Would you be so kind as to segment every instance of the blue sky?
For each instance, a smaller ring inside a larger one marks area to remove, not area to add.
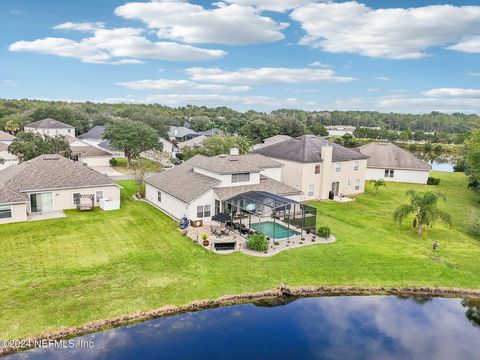
[[[268,0],[178,1],[167,0],[145,1],[84,0],[80,1],[47,0],[41,1],[1,0],[0,9],[0,97],[116,102],[157,103],[173,106],[189,104],[232,107],[238,110],[256,109],[266,111],[281,107],[314,110],[371,110],[421,113],[433,111],[480,113],[480,8],[475,1],[374,1]]]

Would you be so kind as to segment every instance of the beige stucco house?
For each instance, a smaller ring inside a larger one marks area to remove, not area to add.
[[[75,128],[72,126],[51,118],[48,118],[41,120],[28,124],[24,126],[24,132],[32,132],[37,133],[41,135],[54,136],[62,135],[63,136],[70,136],[75,137]]]
[[[75,194],[94,196],[94,201],[97,206],[107,203],[111,204],[110,208],[118,208],[120,203],[120,187],[107,177],[93,170],[82,164],[58,155],[42,155],[31,160],[12,166],[0,171],[0,224],[23,221],[27,221],[32,214],[41,214],[57,212],[68,209],[76,209]]]
[[[222,155],[211,157],[198,155],[177,166],[170,170],[155,174],[146,179],[146,199],[151,203],[175,219],[180,219],[185,216],[191,220],[201,220],[208,223],[212,216],[224,211],[226,201],[234,196],[251,191],[262,191],[286,197],[293,200],[299,201],[301,192],[281,182],[282,164],[277,161],[258,154],[239,155],[235,151],[230,155]]]
[[[357,151],[349,149],[314,135],[305,135],[293,138],[254,150],[253,153],[264,155],[283,164],[281,175],[282,182],[303,192],[302,200],[328,199],[331,191],[336,196],[343,196],[359,194],[364,192],[367,161],[367,157]]]
[[[19,160],[17,156],[12,154],[8,152],[8,145],[5,144],[0,142],[0,170],[2,170],[8,167],[13,165],[18,164]]]
[[[0,143],[2,143],[8,146],[9,145],[14,141],[16,137],[15,136],[4,131],[0,130]]]
[[[426,184],[432,167],[426,162],[418,158],[408,151],[397,146],[391,143],[372,142],[358,148],[358,151],[367,156],[368,156],[366,178],[366,180],[375,180],[382,179],[386,181]]]

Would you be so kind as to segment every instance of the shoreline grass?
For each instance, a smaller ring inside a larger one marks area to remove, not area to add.
[[[430,187],[447,194],[448,202],[441,205],[455,217],[455,225],[452,230],[439,223],[422,237],[416,236],[407,222],[401,227],[393,223],[391,215],[397,205],[407,201],[404,192],[410,188],[423,188],[427,186],[390,183],[375,196],[372,188],[367,185],[367,192],[352,203],[314,202],[318,210],[318,225],[329,225],[338,241],[332,244],[322,244],[287,251],[269,258],[258,258],[239,253],[220,256],[194,245],[176,229],[176,224],[160,211],[144,202],[134,201],[130,195],[136,190],[133,181],[122,181],[122,209],[114,212],[79,213],[69,210],[67,218],[31,223],[0,225],[0,276],[3,280],[0,284],[0,338],[7,339],[28,337],[107,318],[113,318],[159,308],[166,305],[183,305],[198,299],[214,299],[224,295],[263,291],[284,284],[291,286],[329,286],[436,287],[480,289],[480,241],[467,232],[466,224],[480,217],[479,195],[467,189],[464,174],[433,173],[442,179],[439,187]],[[440,248],[434,252],[431,248],[432,241],[440,241]]]

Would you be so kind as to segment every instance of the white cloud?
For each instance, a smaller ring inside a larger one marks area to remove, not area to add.
[[[203,68],[198,67],[185,69],[193,81],[204,81],[226,83],[243,83],[248,84],[271,83],[296,83],[347,82],[355,80],[354,78],[337,76],[333,70],[329,69],[295,68],[277,68],[273,67],[255,68],[244,68],[233,71],[225,71],[219,68]]]
[[[147,90],[170,91],[202,91],[225,92],[245,92],[252,89],[248,86],[229,86],[214,84],[197,83],[189,80],[171,80],[165,79],[151,80],[143,80],[122,82],[118,82],[117,85],[136,90]]]
[[[154,2],[131,2],[116,8],[115,14],[131,20],[142,20],[149,28],[156,29],[158,37],[189,43],[207,43],[237,45],[267,43],[285,39],[282,30],[287,27],[288,23],[279,23],[269,17],[261,15],[258,10],[250,6],[228,5],[222,2],[214,3],[215,8],[207,9],[199,5],[181,1],[158,1]]]
[[[392,80],[388,77],[384,76],[378,76],[374,77],[374,79],[382,81],[387,81]]]
[[[144,62],[140,60],[136,59],[123,59],[116,61],[112,62],[112,64],[116,65],[133,64],[143,64]]]
[[[217,106],[229,106],[237,109],[260,108],[270,110],[283,107],[290,108],[302,108],[315,105],[316,102],[300,100],[296,98],[279,98],[263,96],[243,96],[215,94],[173,94],[157,95],[159,94],[142,97],[134,97],[112,98],[102,100],[102,102],[113,103],[126,103],[161,104],[175,106],[195,105],[216,107]]]
[[[422,113],[434,111],[441,111],[449,113],[457,112],[472,113],[479,113],[480,103],[480,97],[433,96],[414,97],[401,95],[393,95],[377,98],[375,101],[375,105],[381,110],[382,110],[417,113]]]
[[[480,72],[468,72],[466,75],[468,76],[475,77],[480,77]]]
[[[448,97],[469,98],[475,98],[480,99],[480,89],[475,89],[453,88],[437,88],[426,91],[422,93],[424,96],[433,97]]]
[[[321,63],[323,62],[317,61],[311,63],[307,66],[314,67],[324,68],[328,68],[331,66]]]
[[[295,9],[290,15],[292,19],[299,21],[306,34],[301,41],[301,44],[317,47],[329,52],[335,53],[350,52],[372,57],[380,57],[394,59],[414,59],[427,56],[426,49],[437,46],[446,46],[458,42],[449,49],[474,52],[478,50],[478,38],[467,38],[480,33],[480,6],[467,6],[459,7],[451,5],[437,5],[413,8],[401,8],[373,9],[354,1],[338,3],[333,2],[310,4]]]
[[[154,42],[142,36],[143,30],[135,28],[120,28],[110,29],[98,28],[92,31],[94,36],[86,37],[78,41],[64,38],[57,38],[49,37],[32,41],[18,41],[10,45],[9,51],[24,51],[55,55],[65,57],[75,58],[87,63],[105,63],[109,62],[124,63],[132,63],[132,59],[124,59],[118,60],[114,58],[136,58],[135,63],[140,59],[151,59],[173,61],[198,61],[222,58],[226,53],[221,50],[210,50],[172,42]]]
[[[71,22],[67,22],[58,25],[54,27],[54,29],[61,30],[74,30],[84,32],[93,32],[98,29],[105,28],[105,24],[102,22],[89,22],[77,23]]]
[[[229,3],[241,5],[252,6],[262,10],[267,10],[280,12],[284,12],[288,10],[293,9],[300,6],[311,2],[311,0],[226,0],[227,3]]]
[[[7,79],[0,79],[0,87],[12,87],[17,85],[17,83],[15,81]]]
[[[461,52],[474,53],[480,53],[480,36],[474,36],[465,39],[461,41],[455,45],[449,47],[448,49],[452,50],[456,50]],[[480,28],[480,23],[478,25]]]

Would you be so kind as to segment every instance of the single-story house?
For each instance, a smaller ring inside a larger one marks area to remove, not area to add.
[[[116,149],[111,145],[109,140],[104,140],[98,144],[97,147],[110,153],[115,157],[125,157],[124,151]]]
[[[303,192],[302,200],[327,199],[333,194],[334,198],[338,196],[359,194],[364,192],[367,157],[357,151],[345,147],[314,135],[305,135],[290,139],[272,144],[253,151],[253,153],[263,155],[283,164],[281,171],[281,181]]]
[[[426,162],[418,158],[410,152],[391,143],[373,142],[357,148],[357,150],[368,157],[367,163],[366,180],[374,180],[383,179],[387,181],[426,184],[432,167]]]
[[[105,131],[105,127],[103,126],[95,126],[89,130],[85,133],[78,136],[77,138],[89,144],[94,146],[98,146],[103,140],[103,136]]]
[[[16,137],[15,136],[4,131],[0,130],[0,143],[2,143],[8,146],[9,145],[14,141]]]
[[[176,219],[180,219],[185,216],[191,220],[209,222],[212,216],[229,209],[228,200],[240,194],[248,192],[264,192],[285,197],[296,201],[300,201],[301,191],[291,187],[281,182],[281,175],[282,163],[257,154],[238,155],[238,151],[234,151],[229,155],[222,155],[211,157],[197,155],[170,170],[154,174],[146,178],[146,199],[164,212]]]
[[[12,154],[8,152],[8,145],[5,144],[0,142],[0,161],[0,170],[2,170],[10,166],[17,164],[19,160],[17,156]]]
[[[195,137],[185,141],[176,144],[180,152],[181,151],[185,148],[188,147],[194,147],[202,144],[208,137],[205,135],[202,135]]]
[[[181,126],[170,126],[168,130],[169,141],[173,141],[180,142],[185,141],[194,137],[198,136],[199,134],[191,129]]]
[[[46,154],[17,165],[12,166],[0,171],[0,224],[23,221],[27,221],[30,215],[54,212],[77,208],[77,202],[78,196],[89,196],[93,198],[94,203],[98,206],[106,202],[113,204],[118,208],[120,204],[120,187],[107,177],[82,164],[55,154]],[[92,200],[87,198],[87,202]]]
[[[55,136],[59,135],[66,136],[70,136],[75,137],[75,128],[72,126],[51,118],[48,118],[41,120],[28,124],[23,127],[26,132],[32,132],[37,133],[41,135]]]
[[[166,139],[162,138],[160,138],[159,141],[162,145],[162,152],[166,154],[167,156],[172,157],[173,157],[176,152],[178,151],[177,147],[173,143]]]
[[[102,148],[93,146],[77,138],[73,137],[65,136],[70,145],[73,160],[78,161],[85,164],[90,167],[101,167],[110,166],[109,162],[112,158],[113,154],[107,150]]]

